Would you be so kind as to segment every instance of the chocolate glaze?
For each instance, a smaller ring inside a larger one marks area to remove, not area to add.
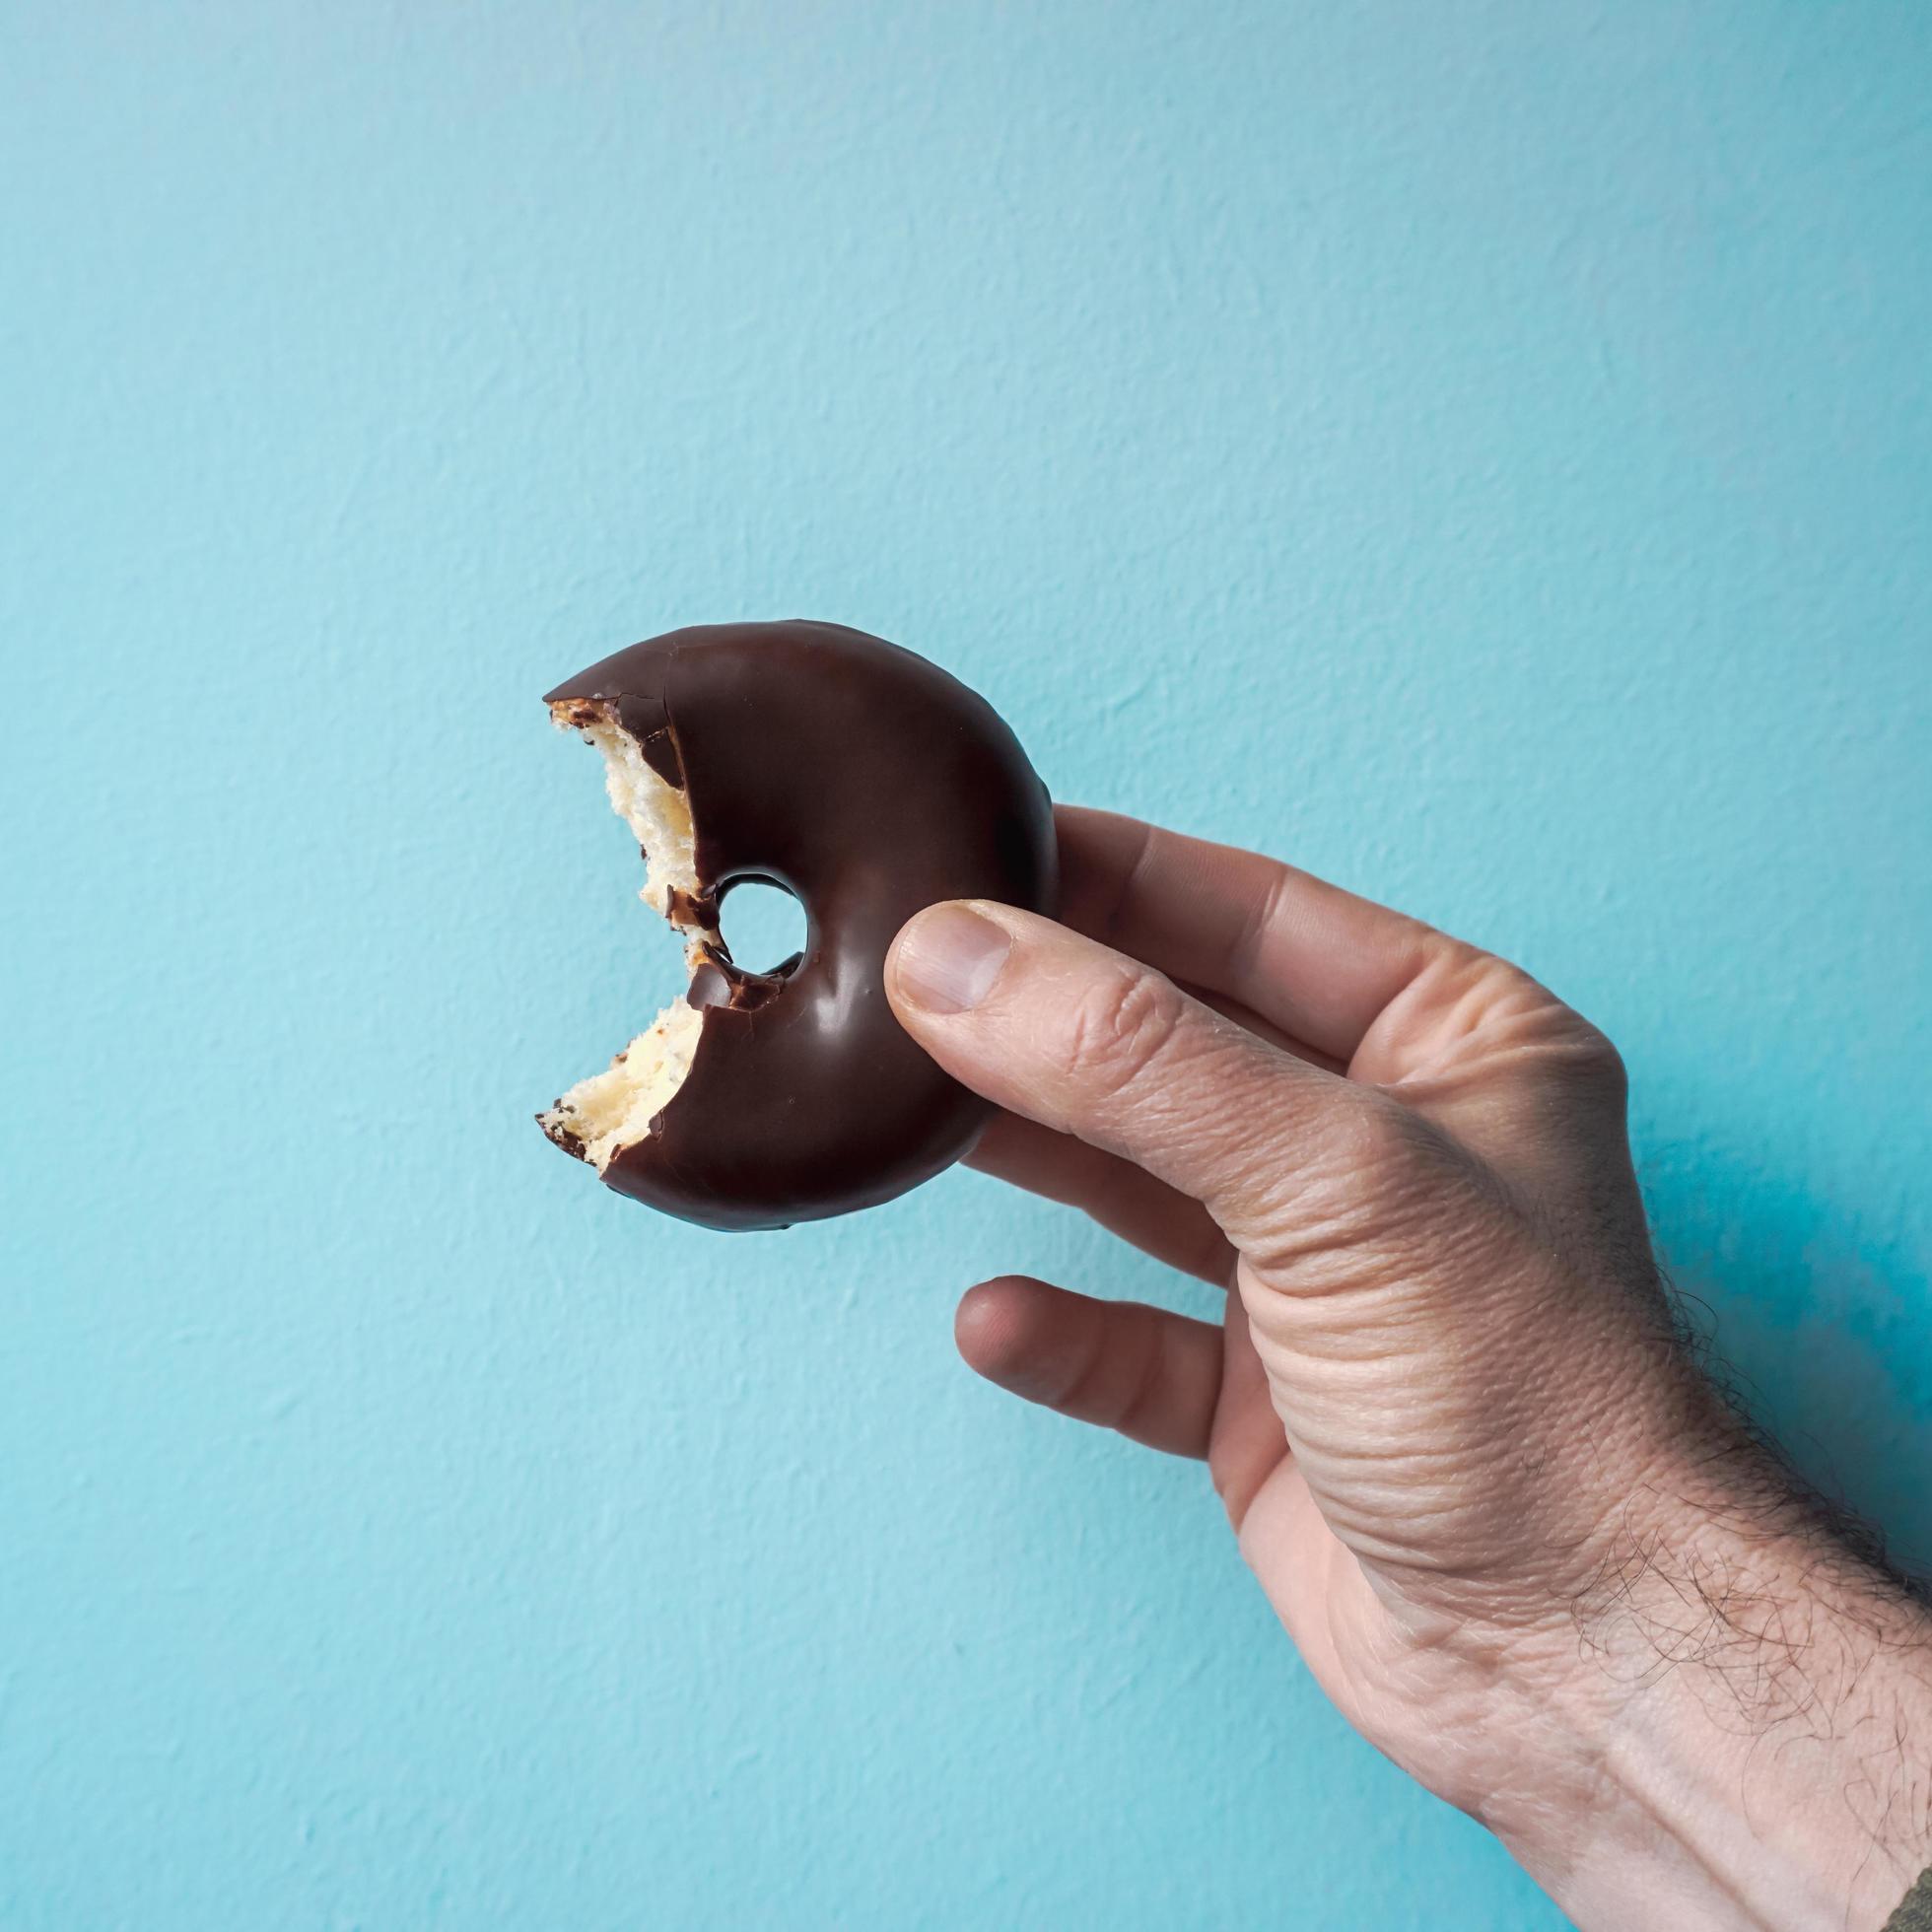
[[[692,627],[630,647],[558,687],[547,704],[606,706],[659,775],[685,790],[693,812],[700,900],[672,904],[678,923],[715,928],[717,903],[734,882],[760,878],[787,887],[803,903],[808,929],[803,952],[767,975],[743,972],[721,946],[706,945],[687,998],[705,1011],[691,1069],[646,1138],[612,1157],[602,1176],[609,1186],[680,1217],[718,1228],[771,1228],[878,1204],[932,1176],[967,1150],[990,1107],[942,1072],[898,1025],[883,995],[882,968],[889,941],[910,914],[942,898],[983,897],[1052,913],[1058,875],[1050,797],[1011,731],[982,697],[916,654],[843,626],[792,621]]]

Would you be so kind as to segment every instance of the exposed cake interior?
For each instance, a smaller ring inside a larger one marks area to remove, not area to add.
[[[602,1170],[619,1151],[648,1138],[655,1120],[675,1093],[688,1073],[703,1016],[681,997],[660,1012],[653,1025],[620,1052],[606,1070],[589,1076],[570,1088],[538,1121],[554,1142]]]
[[[687,966],[697,965],[705,941],[717,943],[719,936],[695,909],[702,903],[695,862],[693,820],[687,796],[653,768],[639,747],[601,705],[572,699],[551,706],[558,726],[579,731],[604,758],[608,798],[642,847],[648,874],[640,896],[685,934]],[[537,1121],[555,1144],[603,1170],[620,1151],[649,1137],[654,1121],[677,1091],[690,1069],[704,1015],[681,995],[616,1056],[609,1068],[575,1084]]]

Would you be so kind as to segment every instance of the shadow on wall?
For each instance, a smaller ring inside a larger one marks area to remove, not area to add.
[[[1646,1183],[1659,1252],[1679,1288],[1692,1299],[1690,1315],[1756,1418],[1774,1433],[1807,1479],[1883,1529],[1893,1558],[1907,1569],[1932,1577],[1932,1298],[1900,1253],[1896,1268],[1856,1254],[1854,1241],[1816,1204],[1776,1188],[1769,1176],[1719,1176],[1706,1161]],[[1713,1223],[1713,1203],[1733,1204],[1738,1224],[1723,1229]]]

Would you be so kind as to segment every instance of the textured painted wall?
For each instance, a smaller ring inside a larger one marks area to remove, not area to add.
[[[1475,1827],[1413,1789],[1330,1716],[1244,1577],[1202,1475],[1014,1406],[955,1365],[949,1310],[967,1279],[1003,1268],[1186,1302],[1189,1293],[1060,1214],[961,1173],[863,1220],[732,1240],[676,1227],[606,1195],[541,1141],[528,1116],[653,1010],[676,973],[586,750],[548,732],[536,694],[606,648],[681,620],[810,612],[902,638],[992,693],[1060,793],[1269,848],[1516,954],[1612,1030],[1632,1062],[1642,1159],[1664,1243],[1778,1420],[1921,1554],[1932,1554],[1928,635],[1932,630],[1932,27],[1919,4],[1062,5],[183,4],[17,0],[0,26],[0,591],[5,1057],[0,1419],[0,1920],[10,1927],[1016,1925],[1549,1928],[1556,1917]]]

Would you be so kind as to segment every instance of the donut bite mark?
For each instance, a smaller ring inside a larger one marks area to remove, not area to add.
[[[554,1143],[595,1167],[606,1185],[680,1217],[718,1228],[769,1228],[878,1204],[931,1177],[967,1150],[989,1106],[945,1075],[898,1025],[883,995],[883,957],[903,920],[940,898],[986,897],[1051,914],[1058,882],[1050,798],[1009,728],[979,695],[915,654],[843,626],[794,621],[692,627],[619,652],[548,695],[553,720],[590,740],[603,755],[609,798],[642,847],[648,871],[642,897],[683,934],[690,985],[608,1068],[574,1086],[538,1121]],[[767,974],[737,967],[720,931],[720,903],[735,883],[756,879],[791,890],[807,914],[804,949]]]
[[[649,762],[644,747],[626,733],[610,706],[591,699],[551,702],[552,719],[559,728],[577,731],[603,756],[609,804],[632,830],[648,869],[640,895],[648,906],[687,932],[687,964],[695,969],[705,943],[720,943],[714,907],[703,906],[697,889],[692,813],[683,790]],[[701,1025],[701,1012],[681,995],[616,1056],[608,1069],[576,1083],[537,1121],[554,1143],[603,1171],[623,1147],[648,1138],[655,1120],[688,1075]]]

